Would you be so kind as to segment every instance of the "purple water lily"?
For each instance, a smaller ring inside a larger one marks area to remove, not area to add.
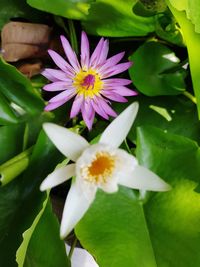
[[[61,36],[61,40],[68,62],[62,58],[59,54],[52,50],[47,51],[60,70],[47,68],[41,73],[53,83],[45,85],[43,89],[47,91],[63,91],[51,99],[45,109],[47,111],[54,110],[65,103],[72,98],[75,97],[71,110],[70,117],[71,118],[75,117],[80,111],[88,129],[91,129],[94,120],[95,112],[105,119],[108,119],[110,115],[114,117],[118,114],[110,107],[110,100],[120,102],[127,102],[127,99],[123,96],[133,96],[138,94],[136,92],[126,87],[126,85],[130,84],[132,80],[120,78],[108,78],[127,70],[132,64],[131,62],[127,62],[118,64],[124,55],[124,52],[119,53],[107,59],[109,47],[108,40],[101,38],[90,58],[90,53],[89,42],[86,33],[82,31],[81,42],[81,49],[80,64],[75,53],[67,40],[64,36]]]

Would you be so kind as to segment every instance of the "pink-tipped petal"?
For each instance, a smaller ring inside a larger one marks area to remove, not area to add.
[[[60,80],[54,76],[50,73],[48,73],[50,72],[46,69],[42,71],[41,74],[50,81],[55,82]]]
[[[64,72],[60,70],[48,68],[47,67],[43,73],[42,71],[43,76],[45,71],[45,75],[46,73],[52,77],[56,78],[55,79],[55,81],[60,81],[58,80],[65,81],[69,81],[67,82],[71,81],[70,77]]]
[[[106,113],[110,116],[115,117],[117,116],[117,114],[107,103],[105,99],[101,98],[99,98],[98,102],[99,100],[99,106],[100,104],[102,108],[105,112]]]
[[[59,54],[54,51],[50,49],[49,48],[48,52],[51,57],[57,66],[69,76],[73,78],[75,73],[73,69]]]
[[[68,41],[64,36],[59,37],[61,38],[62,45],[66,55],[70,63],[73,67],[76,72],[78,72],[80,70],[80,66],[76,55]]]
[[[120,78],[113,78],[109,79],[102,80],[102,81],[106,86],[106,87],[121,86],[128,85],[132,83],[132,80]]]
[[[121,86],[117,87],[113,88],[113,89],[112,91],[122,96],[135,96],[139,94],[135,91],[130,89],[123,86]]]
[[[89,108],[84,102],[84,105],[82,105],[81,110],[82,115],[83,119],[85,122],[89,130],[93,129],[92,128],[92,125],[94,120],[95,112],[91,104]]]
[[[99,66],[100,66],[105,63],[108,53],[109,49],[109,44],[108,40],[105,40],[103,44],[101,52],[97,61],[95,65],[96,67]]]
[[[79,112],[81,109],[84,98],[84,96],[82,95],[77,95],[75,98],[73,103],[72,106],[70,114],[70,118],[74,118]]]
[[[121,52],[121,53],[115,55],[106,60],[105,64],[101,65],[103,66],[99,68],[99,72],[102,73],[109,68],[110,68],[116,65],[124,56],[125,52]]]
[[[73,90],[65,90],[65,91],[60,93],[56,96],[50,99],[49,103],[59,102],[60,101],[65,100],[65,102],[72,98],[75,94],[75,91]]]
[[[90,67],[95,67],[97,65],[102,49],[104,42],[104,38],[102,37],[96,47],[94,51],[91,56],[90,61]]]
[[[59,101],[54,103],[50,103],[46,106],[44,110],[46,111],[50,111],[55,109],[61,106],[66,102],[68,101],[64,99],[61,101]]]
[[[104,90],[103,92],[102,90],[102,95],[103,95],[109,99],[117,102],[127,102],[127,99],[120,95],[114,92]]]
[[[81,37],[81,65],[84,70],[88,70],[89,66],[90,49],[89,44],[89,42],[86,34],[83,30]]]
[[[73,88],[72,84],[71,84],[68,82],[63,82],[57,81],[59,82],[55,82],[45,85],[43,88],[44,90],[49,91],[60,91],[68,89],[72,89]]]
[[[99,103],[98,99],[94,99],[96,100],[92,101],[93,109],[94,107],[95,112],[105,119],[107,120],[109,118],[107,114],[101,106],[102,105],[97,104]]]
[[[133,62],[124,62],[126,63],[121,63],[116,65],[112,67],[107,69],[106,71],[102,73],[102,78],[106,78],[112,76],[113,76],[120,73],[125,71],[131,67],[132,63]]]

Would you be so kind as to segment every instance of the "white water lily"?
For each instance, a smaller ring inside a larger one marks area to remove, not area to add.
[[[45,123],[43,127],[47,135],[55,145],[66,157],[75,162],[66,166],[57,169],[48,176],[41,185],[40,189],[43,191],[56,186],[64,182],[73,176],[77,177],[73,181],[66,200],[62,217],[60,233],[61,238],[66,237],[86,212],[94,200],[98,188],[108,193],[115,193],[118,189],[118,185],[122,185],[128,187],[136,189],[156,191],[166,191],[170,189],[169,185],[148,169],[139,165],[137,159],[132,155],[123,150],[118,148],[126,137],[135,119],[138,109],[138,104],[136,101],[123,111],[103,132],[97,144],[90,145],[83,137],[63,127],[50,123]]]

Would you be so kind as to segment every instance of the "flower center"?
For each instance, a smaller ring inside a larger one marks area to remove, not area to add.
[[[88,74],[84,79],[82,85],[83,86],[87,87],[85,88],[88,89],[91,87],[94,88],[95,78],[95,76],[91,74]]]
[[[98,74],[92,69],[87,70],[89,71],[85,71],[81,70],[79,73],[78,72],[74,78],[73,84],[75,87],[77,91],[77,94],[81,95],[82,94],[86,98],[88,97],[93,98],[96,94],[97,96],[103,87],[103,83],[100,78]]]
[[[95,156],[93,160],[83,171],[83,178],[88,181],[97,184],[104,184],[112,177],[114,168],[115,168],[115,157],[107,152],[98,152]]]

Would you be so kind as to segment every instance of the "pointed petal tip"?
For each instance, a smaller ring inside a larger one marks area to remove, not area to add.
[[[162,192],[166,192],[172,190],[172,186],[164,181],[163,179],[162,182],[162,183],[158,191]]]

